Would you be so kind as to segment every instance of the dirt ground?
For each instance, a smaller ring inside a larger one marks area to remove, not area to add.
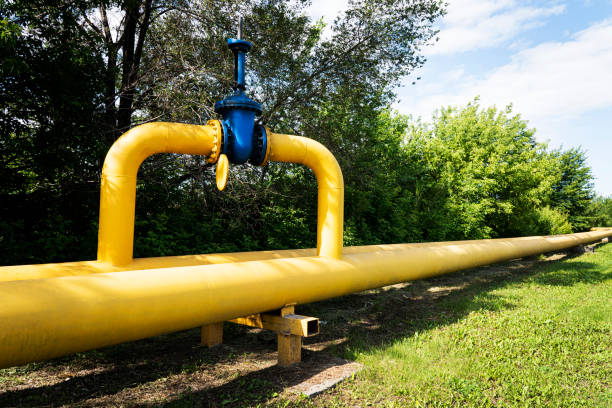
[[[564,252],[541,257],[532,257],[434,278],[390,286],[296,308],[296,313],[320,317],[321,334],[304,340],[302,363],[288,368],[276,366],[276,334],[225,323],[223,345],[210,349],[200,347],[199,328],[77,354],[49,361],[0,371],[0,407],[30,406],[120,406],[225,407],[274,405],[280,400],[290,399],[298,404],[303,397],[297,391],[300,384],[311,379],[315,382],[330,376],[330,371],[345,369],[354,350],[375,347],[409,335],[424,326],[447,323],[446,311],[437,305],[439,298],[450,296],[473,296],[482,291],[487,291],[513,280],[521,280],[530,275],[529,267],[536,263],[554,262],[567,256]]]

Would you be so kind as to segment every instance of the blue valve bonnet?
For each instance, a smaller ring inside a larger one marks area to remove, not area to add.
[[[265,149],[266,140],[262,142],[261,129],[255,129],[255,117],[262,113],[262,105],[244,95],[245,85],[245,56],[252,46],[250,42],[243,40],[230,38],[227,42],[235,57],[234,77],[235,81],[234,87],[235,93],[215,104],[215,111],[223,117],[222,122],[224,130],[224,139],[222,145],[222,152],[226,154],[231,162],[235,164],[245,163],[249,159],[255,164],[262,164],[263,158],[259,161],[261,145]],[[263,137],[265,140],[265,131]]]

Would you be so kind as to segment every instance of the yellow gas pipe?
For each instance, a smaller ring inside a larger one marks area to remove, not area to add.
[[[211,120],[204,126],[160,122],[141,125],[130,130],[118,139],[107,154],[102,171],[98,247],[98,261],[116,266],[128,265],[132,262],[137,172],[140,165],[147,157],[159,153],[173,153],[196,154],[208,156],[209,162],[215,163],[221,150],[221,125],[217,120]],[[322,145],[314,140],[302,137],[270,133],[268,137],[270,149],[265,160],[303,164],[312,169],[317,179],[318,189],[317,255],[340,258],[342,254],[344,185],[341,170],[333,155]]]
[[[106,156],[102,171],[100,197],[100,212],[98,246],[98,261],[116,265],[125,265],[132,262],[137,172],[142,162],[151,155],[161,153],[201,154],[215,159],[220,150],[221,138],[221,128],[218,121],[210,121],[207,126],[160,122],[143,124],[128,131],[115,142]]]
[[[269,161],[287,162],[303,164],[313,170],[318,183],[317,249],[317,255],[338,259],[342,258],[343,233],[344,184],[341,170],[334,156],[321,144],[309,138],[271,133],[269,137],[270,150]]]
[[[174,256],[134,259],[130,264],[118,266],[103,262],[95,261],[86,261],[25,265],[4,266],[0,268],[0,282],[37,279],[66,276],[72,276],[111,272],[191,266],[274,259],[316,256],[317,248],[303,249],[258,251]],[[371,245],[343,247],[343,255],[366,252],[391,251],[413,247],[473,243],[473,241],[451,241],[443,242]]]
[[[356,253],[337,259],[318,256],[119,272],[8,282],[0,283],[0,328],[0,367],[6,367],[194,327],[278,308],[288,304],[302,304],[405,281],[413,280],[520,257],[566,248],[599,240],[612,235],[612,230],[548,237],[533,237],[479,241],[462,244],[423,245],[394,250]]]
[[[0,282],[0,367],[10,366],[198,326],[274,309],[293,303],[306,303],[400,282],[422,278],[514,258],[556,250],[596,241],[612,235],[612,229],[560,236],[423,244],[406,244],[348,248],[342,257],[343,187],[341,171],[336,161],[326,148],[311,139],[269,133],[269,160],[303,163],[313,169],[319,185],[317,243],[316,256],[309,256],[313,250],[271,251],[248,254],[218,254],[198,256],[161,258],[157,260],[132,260],[134,209],[137,168],[151,154],[168,152],[210,155],[213,161],[219,150],[218,124],[208,122],[208,126],[168,124],[150,124],[135,128],[118,140],[105,160],[102,182],[98,262],[13,267],[37,277],[56,274],[68,274],[84,265],[83,274],[117,269],[119,272]],[[182,262],[201,262],[209,265],[172,267]],[[161,266],[165,268],[133,270]],[[287,255],[296,258],[278,258]]]

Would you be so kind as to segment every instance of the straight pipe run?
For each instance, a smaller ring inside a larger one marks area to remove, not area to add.
[[[326,257],[304,257],[209,265],[94,274],[90,275],[6,282],[0,284],[0,328],[0,367],[7,367],[194,327],[279,308],[289,304],[303,304],[406,281],[424,278],[511,259],[563,249],[597,241],[612,235],[612,229],[567,235],[517,238],[417,246],[389,251],[364,252],[346,255],[341,259]]]
[[[203,265],[286,258],[306,257],[317,256],[317,248],[309,248],[307,249],[275,250],[190,255],[144,258],[136,258],[131,263],[124,265],[112,265],[111,263],[95,261],[84,261],[57,263],[16,265],[0,267],[0,282],[68,276],[86,275],[96,273],[118,272],[123,271],[166,268]],[[391,251],[418,246],[428,246],[471,243],[474,241],[453,241],[449,242],[412,243],[400,244],[387,244],[343,247],[343,255],[365,252]]]

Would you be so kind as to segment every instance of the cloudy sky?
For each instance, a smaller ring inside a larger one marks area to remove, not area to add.
[[[449,6],[447,15],[439,22],[439,41],[423,51],[428,60],[424,67],[405,79],[396,108],[400,112],[430,120],[435,110],[448,105],[463,106],[479,95],[482,106],[496,105],[500,109],[512,102],[514,112],[519,113],[536,131],[536,138],[554,148],[582,147],[586,152],[595,177],[595,191],[601,195],[612,196],[612,0],[447,0]],[[315,19],[322,17],[329,22],[346,7],[347,0],[313,0],[310,12]]]

